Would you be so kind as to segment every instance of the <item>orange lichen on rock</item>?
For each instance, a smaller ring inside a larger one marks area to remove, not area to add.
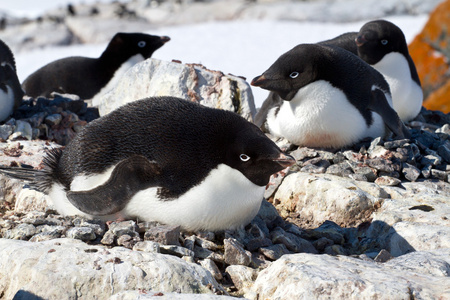
[[[431,13],[428,21],[421,33],[417,35],[409,46],[410,54],[416,66],[421,82],[425,98],[424,106],[428,109],[440,110],[447,113],[450,112],[450,69],[449,65],[450,57],[450,0],[446,0],[436,7],[436,9]]]

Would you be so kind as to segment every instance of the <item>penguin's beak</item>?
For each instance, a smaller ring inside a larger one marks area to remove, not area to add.
[[[279,154],[278,158],[272,160],[274,161],[281,165],[284,168],[286,168],[296,163],[296,161],[292,156],[282,153]]]
[[[170,37],[166,36],[161,36],[160,39],[161,37],[161,42],[164,44],[171,40]]]
[[[355,40],[356,45],[359,47],[364,45],[367,41],[367,39],[363,36],[365,35],[358,35]]]
[[[251,82],[251,85],[254,86],[260,86],[264,84],[267,80],[264,75],[263,75],[255,77]]]

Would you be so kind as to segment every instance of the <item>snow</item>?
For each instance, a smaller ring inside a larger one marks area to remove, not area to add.
[[[179,60],[185,63],[199,63],[210,69],[245,77],[248,82],[265,71],[280,55],[301,43],[312,43],[328,39],[349,31],[358,31],[361,26],[369,20],[347,23],[330,23],[262,20],[256,21],[244,21],[214,22],[185,25],[161,27],[150,30],[143,28],[143,32],[156,35],[168,35],[172,40],[155,52],[153,58],[169,61],[173,59]],[[27,76],[42,66],[56,59],[71,56],[79,56],[98,57],[106,47],[106,43],[101,44],[77,45],[67,47],[50,47],[16,54],[16,60],[19,78],[22,82]],[[422,29],[428,17],[424,15],[417,16],[398,16],[385,18],[400,27],[404,32],[409,43]],[[256,107],[260,107],[268,92],[259,88],[252,87]],[[58,0],[62,4],[65,0]],[[39,1],[39,5],[45,1]]]

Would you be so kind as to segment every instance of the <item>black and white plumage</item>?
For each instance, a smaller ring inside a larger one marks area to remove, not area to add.
[[[140,33],[117,33],[112,39],[104,51],[99,58],[91,58],[78,56],[59,59],[44,66],[27,77],[22,85],[27,95],[34,97],[42,96],[49,97],[52,92],[75,94],[79,96],[83,99],[90,99],[100,92],[113,78],[121,67],[129,61],[133,63],[151,57],[154,52],[171,39],[165,36],[157,36]]]
[[[384,20],[377,20],[366,23],[360,30],[355,37],[358,56],[380,72],[384,76],[390,87],[393,101],[393,106],[401,119],[405,122],[414,119],[420,112],[423,101],[423,93],[417,71],[414,63],[409,53],[407,43],[404,35],[401,29],[394,24]]]
[[[16,66],[14,57],[12,52],[8,46],[4,42],[0,40],[0,121],[6,120],[13,112],[16,109],[20,106],[24,93],[21,87],[16,71]]]
[[[265,188],[271,175],[293,164],[295,160],[281,151],[258,127],[232,112],[209,108],[181,99],[169,97],[160,97],[141,100],[130,103],[88,124],[70,143],[63,151],[53,149],[44,160],[45,167],[42,171],[1,167],[0,171],[14,177],[31,181],[32,186],[49,195],[59,213],[66,215],[81,215],[109,220],[119,218],[137,218],[141,220],[154,221],[172,225],[178,225],[187,230],[216,230],[236,228],[247,224],[258,212]]]
[[[260,76],[254,78],[251,84],[272,91],[282,99],[277,106],[270,107],[267,111],[266,127],[270,133],[276,136],[285,138],[296,145],[313,147],[338,148],[353,144],[366,137],[376,137],[385,135],[385,125],[399,137],[403,138],[409,134],[396,113],[392,108],[389,87],[381,74],[353,54],[339,47],[329,45],[309,44],[301,44],[279,57],[271,67]]]

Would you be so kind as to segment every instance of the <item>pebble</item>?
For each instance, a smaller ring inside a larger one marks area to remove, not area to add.
[[[156,242],[150,241],[139,241],[133,246],[133,250],[138,251],[148,252],[155,253],[160,253],[160,244]]]
[[[89,227],[72,227],[74,228],[70,228],[66,233],[66,236],[70,238],[77,239],[85,241],[89,241],[97,239],[93,229]]]
[[[378,177],[375,181],[375,183],[379,185],[392,186],[396,186],[400,184],[401,182],[402,181],[398,179],[393,177],[387,176],[380,176],[382,177]]]
[[[192,251],[186,248],[180,246],[170,245],[160,245],[160,253],[174,255],[179,257],[188,256],[194,257],[195,255],[194,251]]]
[[[251,259],[251,253],[248,251],[244,250],[243,245],[237,241],[238,240],[231,238],[229,238],[224,240],[224,257],[225,263],[229,264],[230,265],[242,265],[246,266],[250,265]]]
[[[151,228],[145,232],[144,236],[144,240],[149,240],[157,242],[166,245],[175,245],[180,246],[179,240],[180,232],[180,226],[170,226],[163,225]]]
[[[284,244],[277,244],[266,247],[261,247],[259,250],[259,252],[263,254],[266,257],[271,260],[275,260],[279,259],[282,255],[291,253]]]
[[[413,182],[417,180],[419,177],[421,173],[419,169],[416,167],[410,164],[406,163],[404,163],[402,172],[406,179]]]
[[[201,261],[200,260],[200,264],[213,275],[216,280],[222,280],[223,276],[216,264],[213,260],[209,259],[205,259]]]

